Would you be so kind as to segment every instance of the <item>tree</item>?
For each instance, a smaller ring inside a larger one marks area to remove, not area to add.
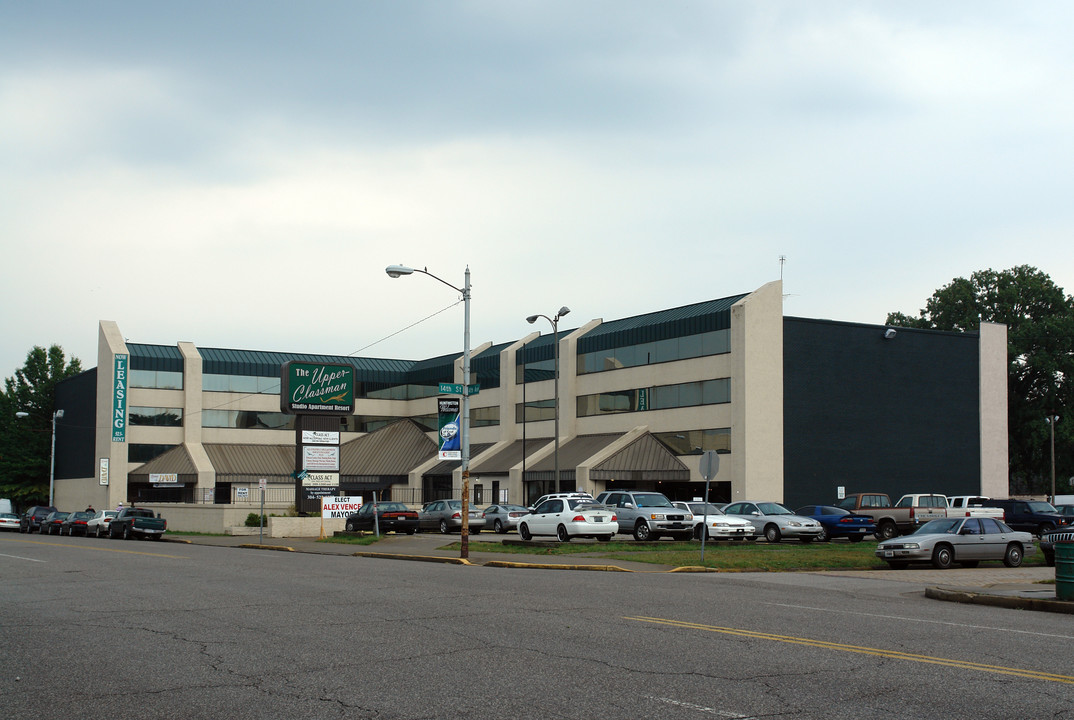
[[[0,497],[12,499],[19,507],[47,502],[48,497],[49,475],[51,458],[52,420],[55,403],[55,387],[58,382],[81,372],[81,362],[76,358],[66,361],[63,349],[58,345],[53,345],[46,350],[37,345],[28,353],[25,365],[5,381],[5,388],[0,393]],[[15,415],[20,412],[28,413],[27,417],[19,418]]]
[[[1050,427],[1046,419],[1050,414],[1061,417],[1055,428],[1056,485],[1058,493],[1073,491],[1068,481],[1074,469],[1074,420],[1068,412],[1074,403],[1074,299],[1054,284],[1048,275],[1026,264],[1004,271],[985,270],[974,273],[969,279],[956,278],[933,294],[916,319],[898,312],[887,315],[887,325],[969,332],[976,331],[982,321],[1007,324],[1008,330],[1008,356],[1010,365],[1008,387],[1010,470],[1011,492],[1051,493]]]

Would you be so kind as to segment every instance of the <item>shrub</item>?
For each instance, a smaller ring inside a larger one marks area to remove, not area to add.
[[[267,518],[261,514],[260,516],[256,513],[249,513],[245,521],[245,526],[250,527],[259,527],[263,525],[267,525]]]

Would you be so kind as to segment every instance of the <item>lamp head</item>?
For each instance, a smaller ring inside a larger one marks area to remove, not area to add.
[[[570,309],[566,306],[562,306],[557,314],[557,318],[560,318],[570,313]]]
[[[894,339],[897,333],[896,329],[888,327],[884,332],[883,337],[888,340]]]
[[[393,278],[397,278],[403,275],[409,275],[413,273],[415,269],[402,265],[390,265],[385,270],[388,275]]]
[[[59,419],[64,417],[64,411],[63,409],[59,409],[55,411],[55,418]]]
[[[528,317],[527,316],[526,321],[530,324],[531,324],[535,323],[540,316],[538,315],[532,315]]]

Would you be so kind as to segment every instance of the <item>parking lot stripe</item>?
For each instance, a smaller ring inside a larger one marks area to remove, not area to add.
[[[922,655],[878,648],[865,647],[812,639],[758,632],[739,628],[730,628],[678,621],[670,619],[645,617],[625,617],[624,619],[738,636],[835,650],[951,667],[1068,684],[1074,684],[1074,676],[1070,676],[1025,669],[990,665],[961,660]]]

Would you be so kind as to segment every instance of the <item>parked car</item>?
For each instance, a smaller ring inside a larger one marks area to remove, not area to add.
[[[111,510],[100,510],[95,513],[91,519],[87,521],[87,535],[93,535],[99,538],[108,535],[109,525],[112,519],[117,515],[117,511]]]
[[[20,531],[20,521],[18,515],[6,512],[4,513],[0,513],[0,530]]]
[[[129,541],[131,538],[160,540],[167,528],[167,521],[148,508],[122,507],[110,521],[108,529],[108,537],[112,539],[119,537]]]
[[[462,523],[461,514],[462,504],[461,500],[438,500],[425,505],[419,513],[419,526],[421,530],[438,530],[442,533],[446,534],[452,531],[461,531]],[[468,510],[468,529],[471,534],[478,534],[486,523],[481,510],[470,503]]]
[[[816,538],[820,541],[828,541],[834,538],[844,537],[853,542],[860,542],[865,536],[876,532],[876,526],[870,516],[854,513],[836,506],[818,505],[808,505],[795,510],[795,514],[813,519],[820,523],[823,532]]]
[[[609,491],[600,494],[595,501],[599,504],[605,504],[614,508],[618,524],[618,532],[632,535],[636,541],[656,540],[664,534],[672,535],[676,540],[690,540],[693,535],[694,520],[692,514],[674,506],[666,496],[657,492],[629,491]]]
[[[725,513],[743,518],[751,522],[759,533],[763,535],[768,542],[777,543],[786,537],[799,539],[802,543],[808,543],[819,537],[822,533],[821,524],[815,520],[797,515],[778,503],[766,502],[743,501],[732,503],[724,508]]]
[[[693,502],[675,501],[673,505],[692,514],[695,520],[693,534],[694,539],[700,539],[705,531],[705,539],[756,540],[756,530],[752,523],[744,519],[727,515],[716,504],[700,502]]]
[[[20,522],[20,531],[23,533],[31,533],[36,530],[40,532],[42,523],[48,515],[57,509],[53,506],[32,506],[25,511],[21,517]]]
[[[990,500],[990,505],[1000,508],[1004,511],[1003,521],[1015,530],[1041,535],[1065,524],[1069,524],[1070,519],[1062,515],[1049,503],[1042,501],[1037,501],[1010,499]]]
[[[1036,551],[1030,533],[1016,531],[995,518],[957,517],[930,521],[909,536],[882,541],[877,545],[876,556],[886,561],[892,569],[902,569],[915,562],[931,562],[934,567],[945,570],[957,562],[964,567],[976,567],[980,561],[1001,560],[1008,567],[1019,567],[1026,555]]]
[[[530,513],[530,509],[522,506],[507,504],[499,504],[486,507],[484,511],[485,523],[485,529],[491,527],[494,532],[500,534],[509,531],[516,530],[520,519]]]
[[[535,535],[554,535],[561,542],[568,542],[575,537],[590,537],[604,542],[609,541],[619,529],[615,512],[610,506],[597,504],[592,498],[553,497],[535,506],[533,512],[521,519],[518,525],[518,531],[521,538],[528,541]]]
[[[392,531],[399,533],[414,534],[418,528],[418,512],[409,509],[403,502],[390,502],[367,503],[362,506],[357,513],[352,514],[347,518],[345,526],[347,531],[355,531],[364,530],[373,531],[378,528],[381,533]]]
[[[557,498],[574,498],[579,499],[594,500],[593,496],[589,493],[581,491],[566,492],[552,493],[541,496],[537,501],[531,504],[528,508],[531,511],[548,499]]]
[[[1040,548],[1044,557],[1046,565],[1053,568],[1055,564],[1055,544],[1061,542],[1070,543],[1074,543],[1074,526],[1070,525],[1064,525],[1044,533],[1040,537]]]
[[[1066,518],[1067,525],[1068,524],[1074,523],[1074,505],[1066,504],[1062,504],[1058,505],[1054,505],[1055,510],[1061,515]]]
[[[875,535],[878,540],[888,539],[897,536],[899,532],[895,522],[891,499],[887,494],[875,492],[866,492],[862,493],[853,493],[835,502],[833,506],[858,514],[870,517],[877,528]]]
[[[92,518],[95,513],[83,511],[69,513],[65,519],[60,523],[59,534],[71,536],[78,534],[88,537],[87,524],[88,520]]]
[[[55,511],[48,514],[41,524],[39,530],[41,534],[58,534],[62,523],[69,513],[61,511]]]

